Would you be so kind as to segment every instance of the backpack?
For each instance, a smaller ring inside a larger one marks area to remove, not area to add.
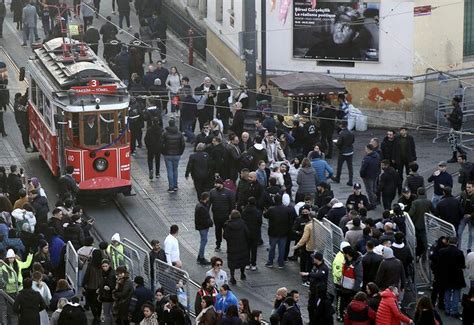
[[[224,188],[228,189],[233,193],[237,192],[236,191],[236,186],[233,180],[229,179],[226,179],[223,183]]]

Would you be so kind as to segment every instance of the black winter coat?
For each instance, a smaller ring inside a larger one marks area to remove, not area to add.
[[[225,179],[225,175],[227,171],[228,166],[226,164],[226,155],[227,151],[223,144],[222,143],[217,145],[213,145],[207,148],[206,150],[209,154],[211,158],[212,166],[212,170],[214,173],[218,173],[221,177],[221,178]]]
[[[197,107],[196,102],[193,96],[189,95],[184,98],[181,109],[181,117],[182,121],[193,121],[196,119],[197,115]]]
[[[139,323],[143,320],[144,316],[143,312],[142,311],[142,307],[145,303],[149,302],[153,302],[153,292],[149,289],[143,286],[137,286],[134,291],[133,296],[135,304],[131,304],[131,307],[134,307],[133,310],[129,310],[131,313],[131,322],[135,323]],[[135,301],[136,298],[136,303]]]
[[[380,160],[378,154],[374,151],[368,154],[363,158],[360,170],[360,177],[364,179],[375,179],[378,177],[380,170]]]
[[[242,110],[238,110],[234,113],[232,125],[230,128],[236,135],[240,137],[244,130],[244,125],[246,112]]]
[[[68,223],[70,224],[65,224],[64,239],[65,242],[70,241],[76,250],[77,250],[83,245],[85,236],[82,228],[80,224],[76,223]]]
[[[190,173],[193,179],[207,179],[209,176],[209,154],[206,152],[196,152],[191,154],[188,161],[185,174],[185,177],[188,177]]]
[[[460,222],[463,217],[463,215],[460,202],[453,196],[443,197],[436,207],[436,213],[438,217],[454,225],[456,229]]]
[[[227,251],[228,267],[231,269],[237,269],[242,268],[249,264],[249,232],[247,227],[244,221],[240,218],[236,219],[232,219],[226,222],[224,226],[224,231],[223,236],[227,243]]]
[[[395,142],[394,138],[391,142],[388,138],[389,137],[385,137],[382,142],[380,147],[381,149],[381,159],[384,160],[386,159],[392,162],[392,160],[395,160],[395,158],[393,154],[393,147]]]
[[[119,13],[123,13],[125,14],[130,13],[130,0],[117,0],[117,5],[118,11]]]
[[[336,144],[339,150],[340,154],[348,154],[353,153],[353,144],[355,140],[354,134],[350,131],[348,129],[344,129],[340,131]]]
[[[87,318],[84,310],[80,304],[68,303],[63,308],[60,314],[58,321],[58,325],[82,325],[87,324]]]
[[[210,204],[212,207],[213,216],[214,220],[227,220],[231,212],[235,205],[234,195],[229,189],[225,188],[219,189],[219,190],[215,188],[210,191]]]
[[[336,110],[334,109],[329,108],[325,108],[318,113],[317,116],[320,120],[320,124],[319,125],[321,133],[330,134],[332,134],[335,128]]]
[[[40,319],[39,312],[47,308],[43,299],[39,293],[31,289],[22,289],[16,298],[12,308],[15,313],[19,315],[18,325],[33,325],[40,324]]]
[[[129,53],[126,51],[121,51],[116,57],[115,55],[114,62],[115,64],[117,69],[118,77],[122,80],[128,80],[130,76],[130,65],[131,59]],[[124,0],[127,1],[129,0]]]
[[[112,268],[108,268],[110,269],[106,272],[102,270],[102,281],[101,286],[99,289],[99,294],[98,299],[102,302],[113,302],[112,292],[116,285],[116,279],[115,272]]]
[[[382,262],[383,258],[379,255],[373,252],[368,252],[362,257],[363,275],[363,287],[364,289],[369,282],[374,282],[381,262]]]
[[[464,276],[463,271],[466,267],[465,262],[465,258],[463,252],[453,245],[449,245],[448,247],[444,248],[439,251],[439,282],[443,287],[445,289],[460,289],[465,287],[466,285]]]
[[[196,230],[200,230],[207,229],[213,226],[213,223],[209,213],[209,207],[201,202],[199,202],[195,207],[195,226]]]
[[[163,132],[162,141],[163,146],[162,151],[162,155],[179,156],[184,152],[185,146],[185,141],[183,135],[179,131],[177,127],[167,127],[164,133]]]
[[[252,205],[248,205],[243,209],[241,216],[248,228],[249,232],[249,237],[250,241],[254,241],[260,239],[261,235],[262,213],[256,206]]]
[[[398,248],[392,245],[391,247],[393,251],[394,256],[401,261],[404,267],[406,277],[408,274],[409,265],[413,262],[413,257],[411,253],[411,251],[408,246],[404,245],[404,247],[400,248]]]
[[[19,198],[19,190],[23,187],[20,175],[10,173],[7,178],[7,185],[9,197],[12,204]]]
[[[383,170],[382,174],[380,175],[379,182],[379,191],[386,194],[391,193],[396,193],[400,179],[398,174],[393,167],[388,167],[387,169]]]
[[[133,286],[132,282],[128,276],[116,281],[116,286],[113,291],[112,295],[114,299],[113,312],[114,316],[118,317],[122,319],[128,319],[128,314],[130,301],[133,294]]]
[[[406,154],[406,161],[401,161],[402,157],[401,155],[400,136],[397,136],[394,141],[395,141],[393,147],[393,156],[395,159],[397,165],[399,165],[403,163],[407,163],[412,162],[417,160],[416,149],[414,139],[411,135],[407,135],[407,146],[405,156]]]
[[[405,272],[402,262],[395,258],[389,258],[382,261],[379,267],[375,281],[381,290],[384,290],[390,286],[396,286],[401,289],[405,289]]]
[[[38,195],[31,203],[35,210],[35,216],[38,224],[45,224],[47,223],[49,208],[48,204],[48,200],[43,196]]]
[[[283,205],[274,206],[270,207],[264,215],[265,219],[269,219],[268,224],[268,233],[269,237],[287,237],[292,227],[293,221],[291,208]]]
[[[162,128],[158,125],[154,125],[149,128],[148,128],[144,139],[147,150],[154,153],[158,153],[161,151],[162,145],[161,137],[162,135]]]

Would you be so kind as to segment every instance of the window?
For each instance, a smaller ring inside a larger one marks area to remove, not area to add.
[[[43,111],[45,121],[47,125],[51,127],[52,113],[52,108],[49,100],[45,95],[44,100],[44,113]]]
[[[37,106],[37,85],[36,83],[32,78],[31,83],[31,100],[34,105]]]
[[[231,0],[231,5],[229,11],[229,25],[232,27],[234,27],[235,19],[234,1],[235,0]]]
[[[216,21],[222,23],[223,19],[223,0],[216,0]]]
[[[37,95],[38,93],[37,102],[37,108],[39,112],[43,115],[44,109],[44,96],[41,90],[42,89],[37,89]]]
[[[474,2],[470,0],[465,0],[464,3],[464,50],[463,52],[465,57],[474,55]]]

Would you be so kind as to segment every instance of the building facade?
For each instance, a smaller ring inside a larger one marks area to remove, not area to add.
[[[352,103],[368,115],[370,124],[387,124],[387,120],[395,123],[422,123],[423,119],[426,74],[435,71],[469,73],[474,66],[474,5],[469,1],[435,0],[431,4],[421,0],[409,1],[377,0],[352,1],[348,0],[318,0],[316,8],[312,9],[311,0],[299,0],[289,1],[290,5],[287,10],[280,7],[288,1],[266,1],[266,53],[268,77],[299,71],[328,73],[344,83],[349,92]],[[245,79],[245,63],[243,58],[240,39],[244,24],[244,1],[230,0],[207,0],[207,60],[213,74],[230,78],[239,84]],[[256,12],[258,68],[262,60],[261,39],[261,26],[262,18],[261,1],[256,0]],[[384,121],[379,118],[383,113]]]

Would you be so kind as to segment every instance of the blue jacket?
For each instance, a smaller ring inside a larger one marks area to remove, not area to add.
[[[333,168],[328,164],[326,160],[318,158],[311,160],[311,165],[315,170],[317,174],[318,178],[320,182],[326,182],[327,178],[329,178],[333,176]],[[327,171],[328,175],[326,177],[326,173]]]
[[[11,248],[20,256],[23,257],[23,256],[25,249],[24,245],[21,239],[17,238],[12,238],[4,237],[3,241],[0,241],[0,257],[2,260],[5,256],[8,249]]]
[[[453,180],[451,175],[448,172],[444,171],[446,172],[441,172],[438,176],[432,175],[428,178],[428,182],[433,182],[434,180],[434,194],[439,195],[443,195],[443,191],[440,185],[448,186],[452,188],[453,184]]]
[[[380,161],[377,152],[374,151],[368,154],[363,158],[360,170],[360,177],[364,179],[375,179],[379,176],[380,172]]]
[[[52,237],[50,242],[49,245],[49,249],[52,267],[57,268],[59,265],[61,257],[61,253],[62,249],[65,244],[63,240],[58,236],[57,235]]]
[[[220,292],[217,296],[215,307],[216,311],[226,313],[227,310],[230,305],[234,305],[238,306],[238,301],[236,297],[233,293],[233,292],[229,290],[226,295],[225,298]]]
[[[256,174],[258,183],[259,183],[266,188],[268,184],[268,179],[266,171],[262,171],[261,169],[257,169]]]

